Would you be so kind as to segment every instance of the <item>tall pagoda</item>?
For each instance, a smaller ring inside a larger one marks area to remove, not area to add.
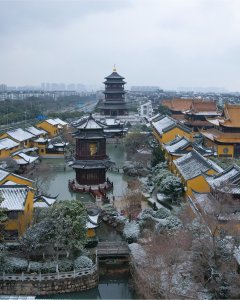
[[[104,96],[105,96],[103,101],[99,106],[100,112],[102,115],[109,116],[116,116],[127,115],[128,113],[128,109],[125,100],[125,93],[124,86],[126,83],[124,80],[125,78],[118,74],[114,65],[113,72],[109,76],[105,77],[106,80],[104,81],[105,87]]]
[[[72,190],[77,191],[90,191],[95,189],[99,191],[108,189],[112,187],[111,183],[106,179],[106,171],[112,164],[112,163],[106,154],[106,138],[104,132],[104,125],[93,118],[91,114],[89,115],[91,116],[82,118],[78,124],[76,125],[77,131],[74,135],[76,140],[76,145],[75,156],[74,160],[71,165],[75,169],[76,175],[76,180],[70,181],[69,186]]]

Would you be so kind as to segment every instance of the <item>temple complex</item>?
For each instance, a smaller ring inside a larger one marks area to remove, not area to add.
[[[114,66],[113,72],[109,76],[105,77],[105,82],[104,80],[105,88],[104,94],[105,98],[101,104],[99,106],[100,111],[101,115],[110,116],[114,116],[114,117],[128,114],[128,109],[125,100],[125,93],[124,86],[126,83],[123,77],[117,73],[116,69]]]
[[[207,130],[202,130],[200,131],[204,139],[204,145],[207,147],[212,147],[216,152],[218,157],[233,158],[233,157],[237,158],[240,157],[240,117],[239,119],[240,113],[240,105],[226,104],[225,105],[221,116],[214,118],[208,118],[207,121],[214,127]]]
[[[208,100],[209,101],[195,99],[197,100],[193,100],[189,110],[184,111],[183,114],[185,115],[184,124],[195,131],[197,131],[202,128],[206,129],[211,128],[214,126],[206,120],[209,118],[216,117],[220,115],[217,108],[216,102]]]
[[[207,121],[207,117],[208,118],[216,117],[220,115],[216,106],[216,102],[211,100],[195,99],[187,99],[176,98],[169,100],[163,100],[161,105],[168,107],[171,113],[172,118],[179,120],[191,129],[197,131],[202,128],[206,129],[214,127],[213,125]]]
[[[189,110],[191,106],[193,99],[185,98],[187,99],[181,98],[175,98],[171,99],[165,99],[161,101],[161,104],[165,106],[170,110],[172,118],[179,120],[184,120],[185,116],[184,116],[183,112]]]

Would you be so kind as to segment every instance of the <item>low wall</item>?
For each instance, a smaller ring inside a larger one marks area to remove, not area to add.
[[[46,295],[60,293],[65,293],[82,291],[96,287],[98,284],[98,271],[96,266],[87,272],[67,272],[54,274],[38,275],[8,275],[0,276],[0,295]]]

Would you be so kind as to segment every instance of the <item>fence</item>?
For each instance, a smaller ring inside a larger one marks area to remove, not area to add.
[[[77,278],[85,276],[94,274],[98,270],[97,265],[97,263],[90,268],[85,268],[68,272],[59,272],[55,273],[41,274],[41,271],[39,274],[33,273],[35,274],[24,274],[24,272],[21,273],[23,274],[7,274],[3,273],[0,277],[0,281],[43,281],[56,280],[73,278]]]

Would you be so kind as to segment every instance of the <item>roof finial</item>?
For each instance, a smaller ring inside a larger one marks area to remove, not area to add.
[[[116,65],[114,63],[113,72],[116,72]]]

